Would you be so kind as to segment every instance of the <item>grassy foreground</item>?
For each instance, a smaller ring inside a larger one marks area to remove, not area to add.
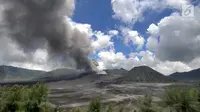
[[[146,95],[142,98],[141,98],[137,101],[137,105],[113,105],[115,104],[103,105],[101,102],[99,98],[92,99],[87,109],[83,109],[78,107],[73,109],[69,111],[72,112],[200,112],[200,91],[199,89],[181,88],[169,88],[171,89],[166,89],[163,99],[161,102],[156,103],[152,101],[152,97],[150,95]],[[0,87],[0,112],[67,112],[63,109],[61,109],[57,107],[53,107],[53,105],[52,104],[48,102],[48,89],[46,85],[44,84],[35,84],[37,85],[25,86],[20,86],[16,85],[14,86],[4,86]]]

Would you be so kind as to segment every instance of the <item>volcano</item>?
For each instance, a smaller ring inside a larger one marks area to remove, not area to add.
[[[129,71],[124,75],[116,79],[116,82],[119,83],[123,83],[138,82],[142,82],[157,83],[163,83],[174,82],[175,80],[169,77],[165,76],[162,74],[158,72],[147,66],[138,66],[140,67],[135,67]]]

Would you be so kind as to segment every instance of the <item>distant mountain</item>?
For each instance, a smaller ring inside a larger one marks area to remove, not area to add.
[[[36,78],[36,80],[46,80],[49,79],[47,80],[53,79],[51,80],[56,79],[67,79],[71,77],[75,77],[84,72],[82,71],[74,69],[64,68],[62,69],[58,69],[48,72],[45,73]]]
[[[0,81],[17,81],[30,80],[40,76],[41,75],[45,73],[44,71],[30,70],[22,68],[15,67],[9,66],[0,66]]]
[[[177,80],[188,81],[196,81],[200,80],[200,68],[198,69],[187,72],[181,72],[183,73],[178,72],[171,74],[169,77],[173,78]]]
[[[134,82],[171,82],[176,81],[173,79],[180,79],[180,78],[184,79],[188,79],[187,77],[191,78],[192,79],[200,78],[197,74],[200,72],[200,70],[192,71],[190,72],[194,75],[191,76],[193,77],[186,75],[187,73],[184,74],[184,78],[183,75],[172,74],[170,77],[165,76],[149,67],[145,66],[136,67],[129,71],[128,71],[124,69],[118,69],[106,70],[104,71],[108,74],[104,76],[103,76],[96,74],[93,72],[84,73],[84,72],[79,70],[73,69],[68,69],[66,68],[62,69],[58,69],[48,72],[34,70],[30,70],[22,68],[15,67],[9,66],[0,66],[0,81],[31,81],[29,80],[36,81],[42,81],[40,80],[46,81],[50,81],[69,80],[74,80],[81,79],[82,81],[82,78],[89,81],[90,82],[89,80],[95,81],[97,79],[102,81],[102,82],[106,81],[110,82],[123,83],[129,82],[127,83]],[[96,75],[91,75],[94,74]]]
[[[109,75],[123,75],[127,73],[128,71],[122,68],[120,69],[109,69],[104,71]]]
[[[96,74],[94,73],[96,72],[84,72],[79,70],[73,69],[65,69],[67,68],[61,69],[57,69],[49,72],[45,72],[41,71],[31,70],[20,68],[9,66],[0,66],[0,85],[8,85],[19,84],[21,85],[34,84],[38,82],[55,82],[64,80],[68,80],[68,81],[72,80],[76,80],[80,82],[80,81],[85,80],[85,82],[90,81],[95,81],[96,79],[100,79],[100,76]]]
[[[116,80],[117,83],[121,83],[134,82],[148,82],[157,83],[170,82],[174,82],[175,80],[169,77],[165,76],[162,74],[156,71],[149,67],[145,66],[140,66],[138,67],[134,67],[132,70],[128,71],[125,75],[118,78]]]
[[[92,72],[87,72],[85,73],[84,71],[73,69],[64,68],[62,69],[58,69],[48,72],[33,70],[29,70],[27,69],[10,66],[0,66],[0,83],[3,84],[12,84],[16,83],[23,84],[30,84],[42,81],[47,82],[55,81],[68,80],[73,80],[80,79],[83,77],[87,78],[86,77],[86,75],[89,79],[90,80],[94,80],[95,78],[99,79],[99,76],[95,75],[96,76],[91,75],[96,73]]]

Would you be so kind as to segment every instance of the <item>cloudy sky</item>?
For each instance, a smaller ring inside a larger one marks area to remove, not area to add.
[[[193,69],[200,68],[200,0],[194,0],[190,1],[188,0],[75,0],[67,0],[69,6],[73,12],[72,16],[65,18],[72,31],[75,29],[79,31],[84,38],[90,39],[93,52],[89,54],[89,58],[96,59],[99,63],[98,69],[105,69],[124,68],[129,70],[136,66],[146,65],[166,75],[168,75],[174,72],[180,72],[189,71]],[[27,68],[43,70],[50,70],[53,68],[51,62],[47,62],[48,53],[43,49],[38,49],[34,52],[28,55],[23,53],[12,41],[5,37],[1,37],[0,44],[0,64],[12,65]],[[194,16],[190,17],[186,17],[182,15],[182,7],[187,5],[194,5]],[[2,28],[0,34],[4,32]],[[1,28],[4,24],[0,24]]]

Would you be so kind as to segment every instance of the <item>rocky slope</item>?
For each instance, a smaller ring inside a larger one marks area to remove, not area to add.
[[[124,76],[117,78],[116,81],[117,83],[121,83],[136,82],[146,82],[161,83],[170,82],[174,82],[175,80],[169,77],[165,76],[162,74],[156,71],[149,67],[145,66],[138,66],[140,67],[135,67],[131,70],[127,72]]]

